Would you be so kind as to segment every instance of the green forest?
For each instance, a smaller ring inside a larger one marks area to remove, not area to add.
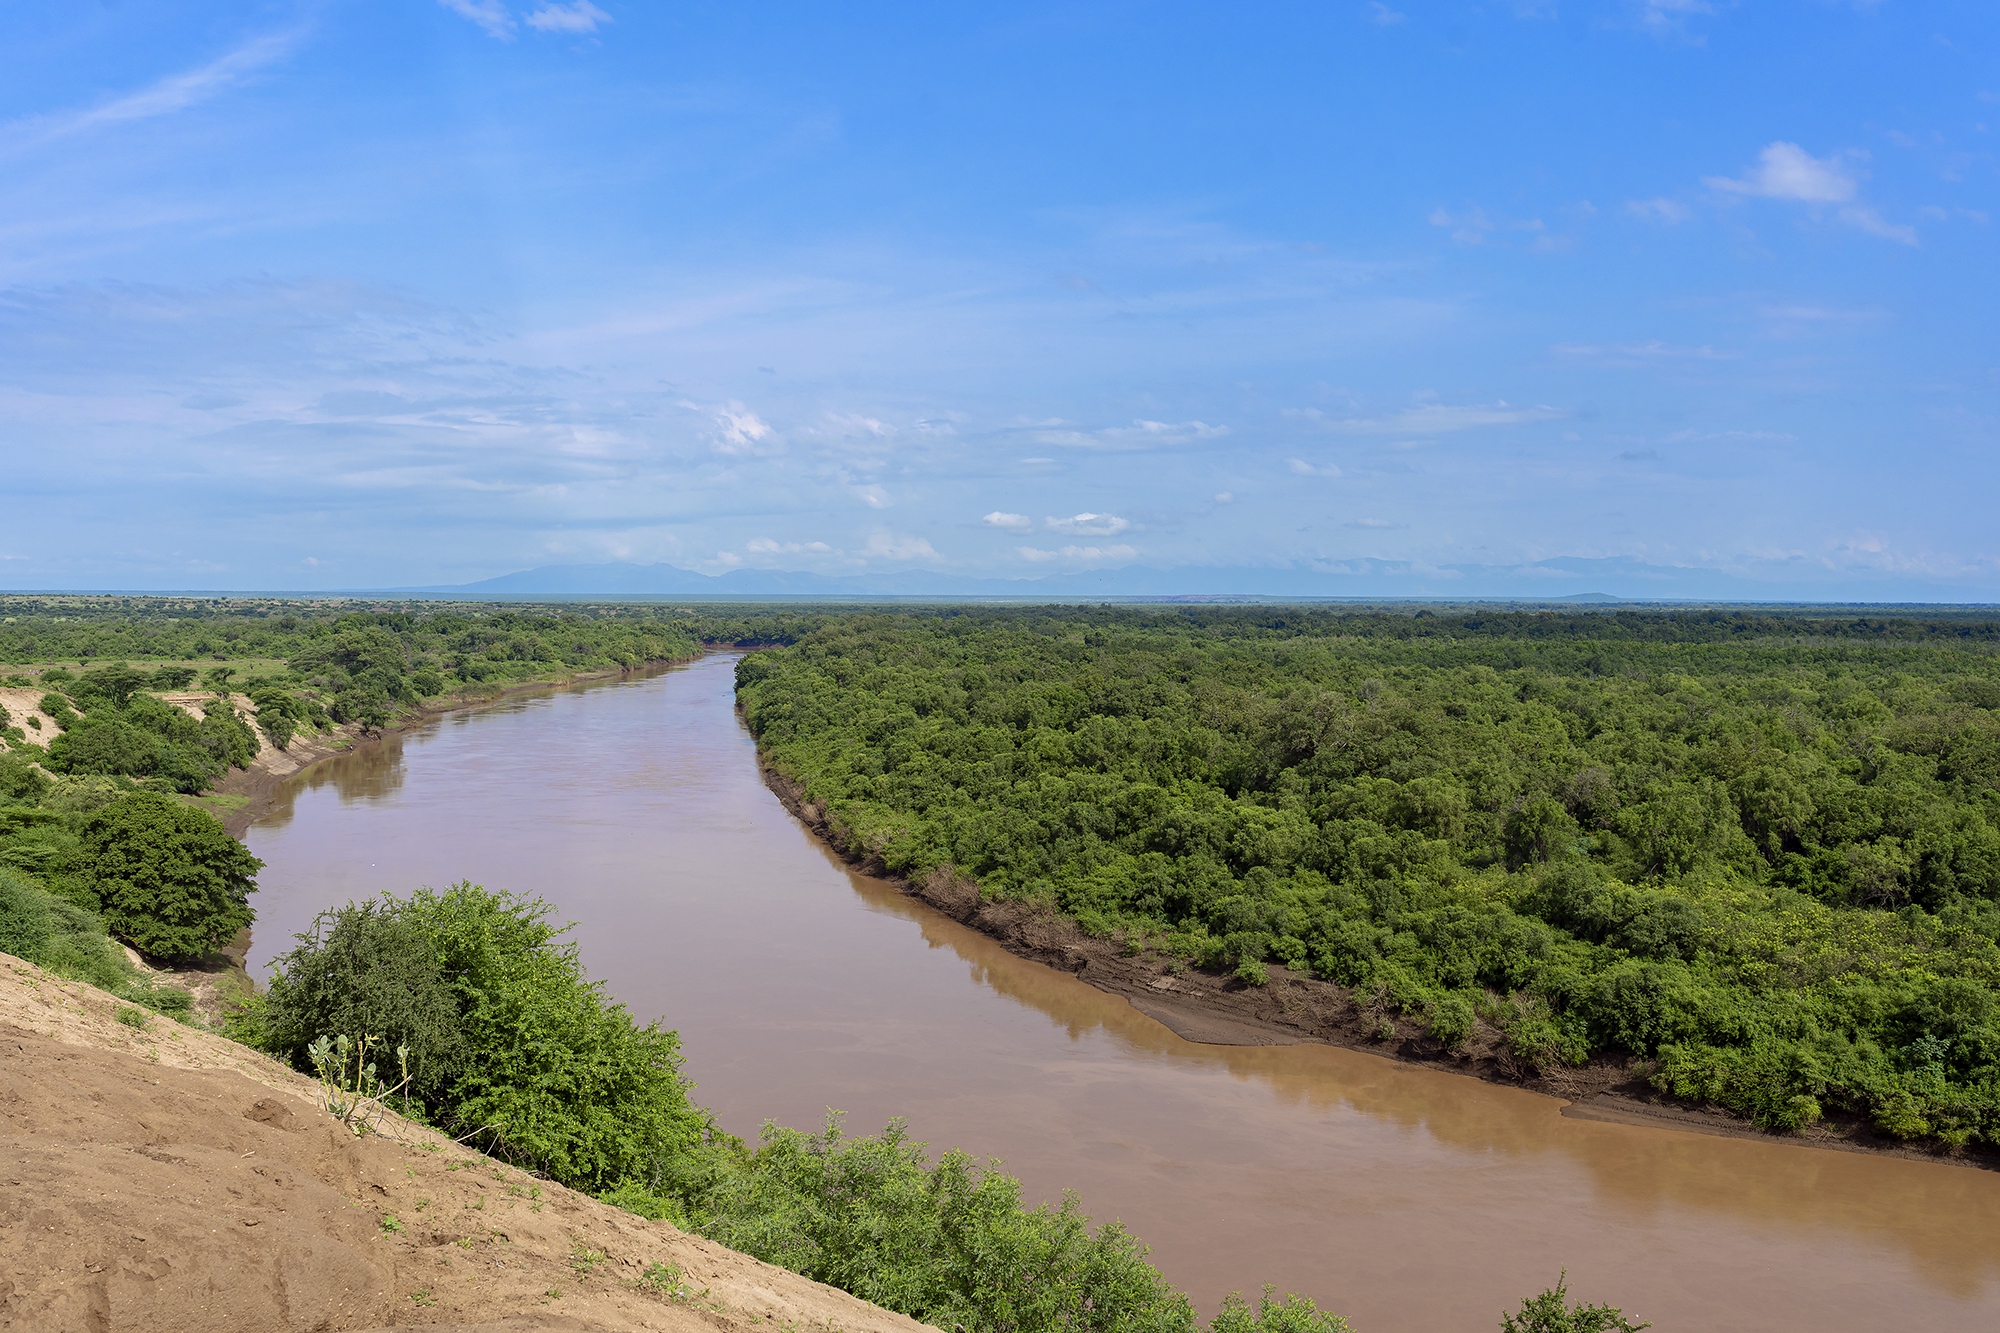
[[[1089,931],[1262,983],[1272,962],[1361,991],[1420,1019],[1444,1049],[1494,1028],[1519,1060],[1543,1070],[1600,1059],[1636,1059],[1661,1094],[1729,1109],[1780,1131],[1836,1114],[1861,1117],[1887,1135],[1954,1146],[2000,1139],[2000,618],[1961,614],[1247,608],[1099,610],[960,609],[833,617],[786,648],[748,655],[739,666],[739,702],[766,758],[825,809],[848,851],[910,876],[947,864],[976,878],[986,895],[1047,903]]]

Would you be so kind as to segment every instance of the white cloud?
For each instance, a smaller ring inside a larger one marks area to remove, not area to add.
[[[1572,359],[1591,359],[1629,365],[1675,361],[1726,360],[1733,359],[1732,354],[1718,351],[1711,346],[1679,347],[1654,340],[1643,343],[1618,345],[1558,344],[1552,350],[1555,355]]]
[[[1055,550],[1046,550],[1028,546],[1017,547],[1017,551],[1023,558],[1032,562],[1046,562],[1062,559],[1084,561],[1125,561],[1137,556],[1136,548],[1123,544],[1105,547],[1068,545]]]
[[[883,531],[876,531],[859,554],[862,559],[919,560],[936,560],[941,558],[926,539],[913,536],[899,536]]]
[[[1222,437],[1229,433],[1228,427],[1211,425],[1198,420],[1177,424],[1136,418],[1129,427],[1111,427],[1089,432],[1073,428],[1058,420],[1039,423],[1029,430],[1031,437],[1039,443],[1066,447],[1102,450],[1133,450],[1162,447]]]
[[[764,441],[775,440],[775,433],[769,425],[739,402],[732,400],[727,406],[714,412],[713,418],[722,431],[716,445],[718,452],[732,455],[761,453],[769,451]]]
[[[1704,177],[1704,184],[1721,192],[1815,203],[1842,203],[1854,198],[1858,188],[1854,177],[1844,170],[1838,158],[1816,159],[1795,143],[1775,141],[1762,150],[1758,165],[1746,171],[1742,178]]]
[[[1350,521],[1344,525],[1349,528],[1368,529],[1392,529],[1399,526],[1392,521],[1373,518],[1363,518]]]
[[[746,550],[756,554],[832,554],[834,549],[826,543],[817,541],[804,543],[792,542],[780,542],[770,538],[756,538],[746,544]]]
[[[1029,516],[996,510],[984,516],[982,521],[989,526],[1007,530],[1023,530],[1032,529],[1033,523]]]
[[[613,22],[612,17],[587,0],[576,0],[570,4],[549,3],[529,14],[525,21],[531,27],[543,32],[584,33],[594,32],[600,23],[608,24]]]
[[[1228,504],[1234,501],[1233,493],[1226,491],[1216,492],[1213,498],[1216,503]]]
[[[0,141],[17,146],[33,146],[105,126],[137,121],[178,112],[200,103],[238,83],[251,73],[286,57],[297,44],[302,34],[290,32],[260,37],[195,70],[161,79],[148,87],[84,111],[53,117],[33,117],[16,121],[0,129]]]
[[[1455,215],[1440,207],[1433,210],[1428,219],[1432,225],[1451,229],[1452,238],[1460,244],[1482,245],[1496,226],[1481,209],[1475,207],[1462,214]]]
[[[869,508],[880,509],[889,507],[891,502],[884,488],[879,485],[871,484],[854,488],[857,495]]]
[[[1838,156],[1817,160],[1795,143],[1777,140],[1761,151],[1758,165],[1746,171],[1741,178],[1704,177],[1704,183],[1721,193],[1770,198],[1816,205],[1840,205],[1835,216],[1859,231],[1908,245],[1920,243],[1914,227],[1887,221],[1875,208],[1857,202],[1858,182]]]
[[[1684,21],[1687,16],[1713,14],[1716,10],[1705,0],[1638,0],[1640,27],[1656,36],[1666,36],[1680,33]]]
[[[1294,456],[1287,461],[1291,472],[1297,475],[1304,476],[1339,477],[1344,474],[1337,465],[1314,465]]]
[[[1670,225],[1678,224],[1690,216],[1691,212],[1686,206],[1665,197],[1657,197],[1649,200],[1631,200],[1626,203],[1627,211],[1637,217]]]
[[[1049,517],[1044,520],[1045,528],[1068,535],[1083,536],[1111,536],[1131,528],[1130,521],[1115,516],[1085,512],[1066,518]]]
[[[491,36],[503,40],[511,40],[516,23],[502,0],[438,0],[441,5],[478,25]]]
[[[1517,424],[1559,418],[1565,413],[1548,406],[1516,407],[1501,400],[1492,405],[1453,405],[1428,403],[1383,417],[1367,418],[1331,418],[1318,409],[1290,410],[1285,415],[1314,422],[1329,430],[1344,433],[1417,435],[1450,432],[1489,426]]]
[[[1370,21],[1379,26],[1389,26],[1401,24],[1406,21],[1408,15],[1394,10],[1379,0],[1370,0]]]
[[[1866,233],[1916,247],[1920,242],[1915,228],[1905,224],[1895,224],[1884,219],[1875,208],[1857,205],[1841,209],[1838,214],[1842,220]]]

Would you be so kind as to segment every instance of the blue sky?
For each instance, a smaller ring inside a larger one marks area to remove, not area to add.
[[[1591,569],[1651,570],[1663,594],[1724,579],[1775,596],[2000,600],[2000,6],[1818,0],[1243,4],[827,5],[421,0],[79,4],[0,3],[0,477],[0,587],[312,589],[452,583],[545,564],[611,561],[852,573],[914,568],[986,578],[1202,566],[1324,572],[1328,591],[1596,591]]]

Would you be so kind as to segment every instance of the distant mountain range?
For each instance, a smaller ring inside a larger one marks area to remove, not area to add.
[[[1627,557],[1554,559],[1527,565],[1417,566],[1401,562],[1362,560],[1312,567],[1234,567],[1126,568],[1013,579],[979,577],[925,570],[837,575],[743,568],[714,576],[665,564],[610,563],[546,566],[466,584],[388,590],[408,594],[487,597],[580,596],[671,596],[863,598],[904,597],[1045,598],[1064,601],[1109,598],[1455,598],[1574,602],[1630,600],[1825,601],[1827,591],[1807,585],[1765,583],[1705,569],[1647,564]],[[1874,600],[1953,600],[1948,589],[1886,588]]]

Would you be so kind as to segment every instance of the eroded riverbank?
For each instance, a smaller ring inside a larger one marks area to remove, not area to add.
[[[810,1126],[834,1105],[861,1131],[903,1114],[919,1138],[1003,1157],[1034,1199],[1076,1188],[1093,1216],[1124,1219],[1170,1277],[1210,1310],[1224,1292],[1272,1281],[1349,1315],[1359,1331],[1482,1329],[1566,1266],[1576,1291],[1669,1329],[1986,1328],[2000,1322],[2000,1176],[1950,1166],[1567,1118],[1549,1097],[1328,1045],[1230,1046],[1188,1042],[1123,999],[1035,961],[836,860],[771,794],[733,709],[731,656],[718,655],[650,680],[600,683],[465,711],[322,764],[290,783],[248,841],[265,860],[257,970],[330,902],[462,878],[544,895],[571,921],[587,967],[642,1019],[658,1016],[680,1029],[697,1095],[731,1131],[754,1138],[763,1119]]]
[[[1565,1117],[1660,1127],[1795,1146],[1874,1154],[2000,1171],[2000,1153],[1989,1144],[1945,1151],[1890,1138],[1854,1116],[1833,1118],[1784,1134],[1769,1133],[1727,1110],[1673,1101],[1651,1088],[1647,1061],[1598,1057],[1580,1068],[1541,1068],[1514,1058],[1502,1034],[1482,1022],[1463,1046],[1447,1049],[1392,1006],[1351,989],[1270,963],[1268,984],[1253,988],[1226,972],[1199,970],[1148,949],[1128,952],[1119,939],[1091,937],[1052,908],[982,897],[977,883],[962,874],[934,873],[912,881],[892,874],[876,859],[849,851],[849,843],[791,778],[760,761],[764,781],[792,815],[830,852],[853,868],[987,936],[1016,956],[1059,969],[1124,1000],[1191,1043],[1230,1046],[1330,1045],[1525,1089],[1561,1100]]]

